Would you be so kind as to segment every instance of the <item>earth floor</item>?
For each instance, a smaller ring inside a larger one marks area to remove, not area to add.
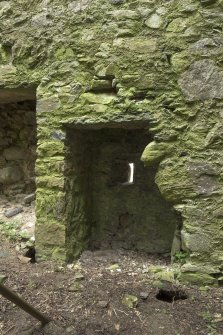
[[[4,298],[0,297],[0,335],[7,335],[56,335],[70,334],[75,335],[128,335],[214,335],[223,334],[223,288],[209,288],[203,289],[196,287],[181,287],[187,295],[188,299],[169,302],[158,300],[156,296],[159,290],[157,283],[148,269],[152,265],[166,265],[168,260],[164,258],[128,251],[119,250],[115,251],[109,250],[91,252],[85,251],[77,263],[61,266],[52,262],[32,263],[26,263],[21,257],[21,250],[13,243],[0,236],[0,273],[8,277],[5,284],[16,292],[38,309],[49,316],[53,321],[47,326],[42,329],[37,321]],[[128,301],[131,305],[132,299],[136,300],[131,308],[124,303]]]

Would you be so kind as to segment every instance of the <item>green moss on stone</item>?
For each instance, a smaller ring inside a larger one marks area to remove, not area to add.
[[[143,153],[141,159],[147,167],[158,163],[167,155],[173,150],[173,149],[172,145],[166,143],[162,143],[152,142],[148,144]]]
[[[217,284],[217,280],[211,276],[207,274],[197,273],[189,273],[184,272],[186,273],[181,273],[178,279],[182,282],[185,282],[194,285],[215,285]]]

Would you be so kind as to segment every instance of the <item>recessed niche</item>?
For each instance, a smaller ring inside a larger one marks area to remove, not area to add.
[[[178,219],[176,214],[168,203],[163,199],[155,182],[155,177],[157,166],[146,168],[140,160],[143,150],[152,139],[147,129],[106,128],[98,129],[69,129],[67,131],[66,184],[67,206],[69,221],[67,228],[67,244],[70,256],[75,255],[82,249],[113,249],[120,248],[144,251],[150,253],[170,253],[174,232]]]
[[[0,90],[0,195],[6,197],[11,200],[17,197],[21,194],[31,193],[35,191],[35,175],[36,145],[36,109],[35,92],[28,90],[26,95],[26,90],[19,91],[15,90]],[[28,100],[21,100],[22,98]]]

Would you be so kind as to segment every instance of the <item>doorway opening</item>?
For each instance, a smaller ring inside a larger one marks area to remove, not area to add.
[[[37,136],[36,133],[36,93],[35,89],[1,89],[0,92],[0,209],[1,207],[0,216],[2,221],[10,224],[10,220],[19,226],[14,228],[20,229],[29,236],[34,236],[35,216],[34,205],[36,184],[35,186],[35,171],[36,149]]]
[[[178,218],[171,205],[163,199],[155,182],[156,166],[148,168],[144,166],[140,159],[145,146],[153,139],[146,128],[112,128],[90,129],[77,129],[67,128],[67,144],[68,151],[66,159],[67,195],[67,203],[69,222],[67,229],[67,236],[68,258],[73,258],[85,249],[117,249],[121,248],[142,251],[149,253],[170,253],[174,233]]]

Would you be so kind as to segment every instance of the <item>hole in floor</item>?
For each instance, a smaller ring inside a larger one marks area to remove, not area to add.
[[[31,247],[26,251],[25,256],[26,257],[27,257],[31,259],[30,262],[31,263],[36,263],[36,261],[35,257],[36,253],[35,247]]]
[[[158,300],[166,302],[171,303],[178,300],[186,300],[188,297],[186,293],[184,291],[175,289],[160,289],[156,297]]]

